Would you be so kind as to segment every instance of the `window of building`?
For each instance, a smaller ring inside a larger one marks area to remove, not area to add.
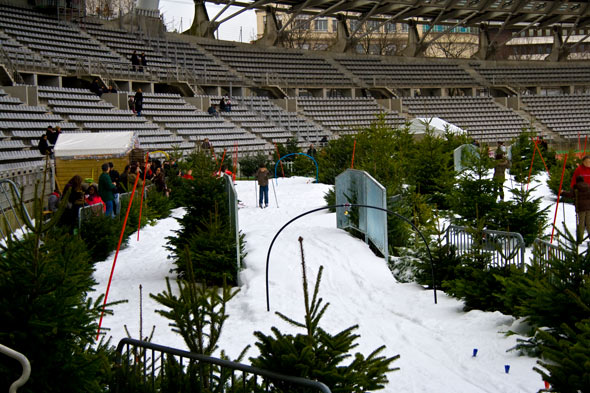
[[[403,23],[401,25],[401,31],[405,33],[407,33],[409,30],[409,26],[407,24]]]
[[[375,21],[367,21],[366,24],[367,30],[370,31],[378,31],[380,23],[381,22]]]
[[[333,32],[337,32],[338,28],[338,21],[335,19],[333,19],[332,22],[332,30]]]
[[[388,32],[396,32],[397,28],[397,27],[396,23],[387,22],[385,26],[385,31]]]
[[[328,31],[328,20],[326,19],[316,19],[314,25],[314,29],[317,31]]]

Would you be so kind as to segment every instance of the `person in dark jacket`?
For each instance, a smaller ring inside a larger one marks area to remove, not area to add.
[[[138,66],[139,66],[140,62],[139,58],[135,50],[134,50],[132,55],[131,56],[132,71],[136,71]]]
[[[141,114],[143,103],[143,96],[142,89],[138,88],[134,96],[135,108],[136,114],[137,112],[137,116],[141,116]]]
[[[91,84],[90,87],[90,91],[96,94],[96,95],[100,97],[102,95],[103,91],[102,86],[101,86],[99,81],[97,77]]]
[[[590,185],[586,183],[583,176],[577,176],[575,184],[570,192],[565,192],[562,194],[566,197],[574,198],[577,217],[577,239],[581,242],[584,236],[584,230],[586,230],[590,236]]]
[[[112,181],[116,186],[114,190],[113,189],[114,203],[114,215],[118,215],[120,211],[120,209],[119,188],[120,176],[119,172],[115,169],[114,168],[114,164],[111,162],[108,163],[110,169],[109,171],[109,175]]]
[[[264,202],[264,207],[268,207],[268,184],[270,176],[270,173],[264,164],[260,164],[255,176],[258,182],[260,191],[259,194],[259,207],[263,209],[263,200]]]
[[[114,217],[114,197],[113,192],[116,187],[115,183],[111,179],[109,174],[110,168],[108,163],[104,163],[101,168],[103,172],[99,178],[98,188],[99,194],[106,206],[105,216],[110,217]]]
[[[59,136],[61,132],[61,127],[57,126],[54,130],[52,126],[48,126],[47,129],[46,133],[48,142],[52,145],[55,145]]]
[[[155,174],[152,180],[155,186],[157,191],[162,193],[163,194],[167,197],[169,196],[169,190],[167,187],[164,173],[162,169],[158,167],[155,172]]]
[[[41,154],[44,155],[51,155],[53,152],[53,148],[49,145],[48,141],[47,134],[43,134],[40,139],[38,143],[38,148]]]
[[[145,68],[147,71],[147,61],[146,56],[144,52],[142,52],[140,58],[140,71],[143,72]]]
[[[84,204],[85,195],[82,189],[82,178],[78,175],[74,175],[66,185],[63,193],[64,197],[68,194],[68,202],[61,221],[72,228],[77,227],[79,211]]]

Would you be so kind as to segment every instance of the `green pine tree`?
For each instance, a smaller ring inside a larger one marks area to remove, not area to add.
[[[33,216],[37,218],[32,224],[29,232],[19,239],[9,236],[1,246],[0,271],[0,318],[2,325],[0,332],[0,343],[21,352],[30,360],[32,370],[31,379],[18,391],[27,392],[103,392],[110,376],[109,349],[104,345],[95,346],[98,318],[102,309],[102,296],[95,300],[86,296],[96,283],[93,278],[94,267],[83,240],[53,226],[65,206],[61,206],[60,212],[48,223],[41,220],[42,198],[35,197]],[[12,358],[0,357],[0,381],[2,386],[9,386],[20,374],[20,366]]]
[[[324,267],[320,267],[313,292],[310,296],[303,250],[303,239],[299,237],[302,259],[303,289],[304,301],[306,313],[303,322],[298,322],[277,311],[277,315],[294,326],[304,329],[305,333],[296,335],[284,334],[275,327],[272,328],[272,335],[266,335],[258,331],[254,333],[258,340],[256,344],[261,354],[256,358],[250,358],[253,366],[288,375],[293,375],[323,382],[334,392],[362,392],[382,389],[388,382],[387,373],[399,369],[390,367],[392,362],[399,358],[399,354],[390,358],[380,355],[386,346],[379,347],[366,357],[359,353],[353,355],[349,352],[358,345],[354,342],[359,336],[353,333],[359,326],[354,325],[336,334],[331,334],[320,327],[320,321],[330,303],[323,304],[323,299],[319,297],[319,288]],[[284,391],[285,387],[278,382],[275,387],[280,391],[298,392],[293,388]],[[348,360],[348,364],[342,363]]]

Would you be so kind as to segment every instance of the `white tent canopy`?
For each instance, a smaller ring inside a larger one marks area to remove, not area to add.
[[[429,118],[417,118],[413,119],[410,123],[410,132],[413,134],[420,135],[425,133],[427,126],[433,131],[435,135],[443,135],[447,130],[452,133],[457,134],[462,134],[466,133],[464,130],[444,120],[437,117],[433,117]]]
[[[89,133],[61,133],[57,141],[54,151],[55,157],[63,158],[99,156],[121,156],[125,155],[136,146],[137,142],[134,132],[111,132]]]

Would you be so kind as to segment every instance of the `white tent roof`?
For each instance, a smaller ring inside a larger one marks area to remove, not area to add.
[[[451,132],[457,134],[462,134],[466,132],[462,129],[437,117],[433,117],[431,118],[416,118],[411,121],[410,128],[410,132],[414,134],[424,134],[427,126],[433,131],[435,135],[443,135],[447,129]]]
[[[130,150],[134,148],[137,142],[134,132],[100,132],[98,133],[61,133],[54,149],[54,153],[56,157],[77,157],[102,156],[106,155],[111,156],[119,156],[126,155]]]

